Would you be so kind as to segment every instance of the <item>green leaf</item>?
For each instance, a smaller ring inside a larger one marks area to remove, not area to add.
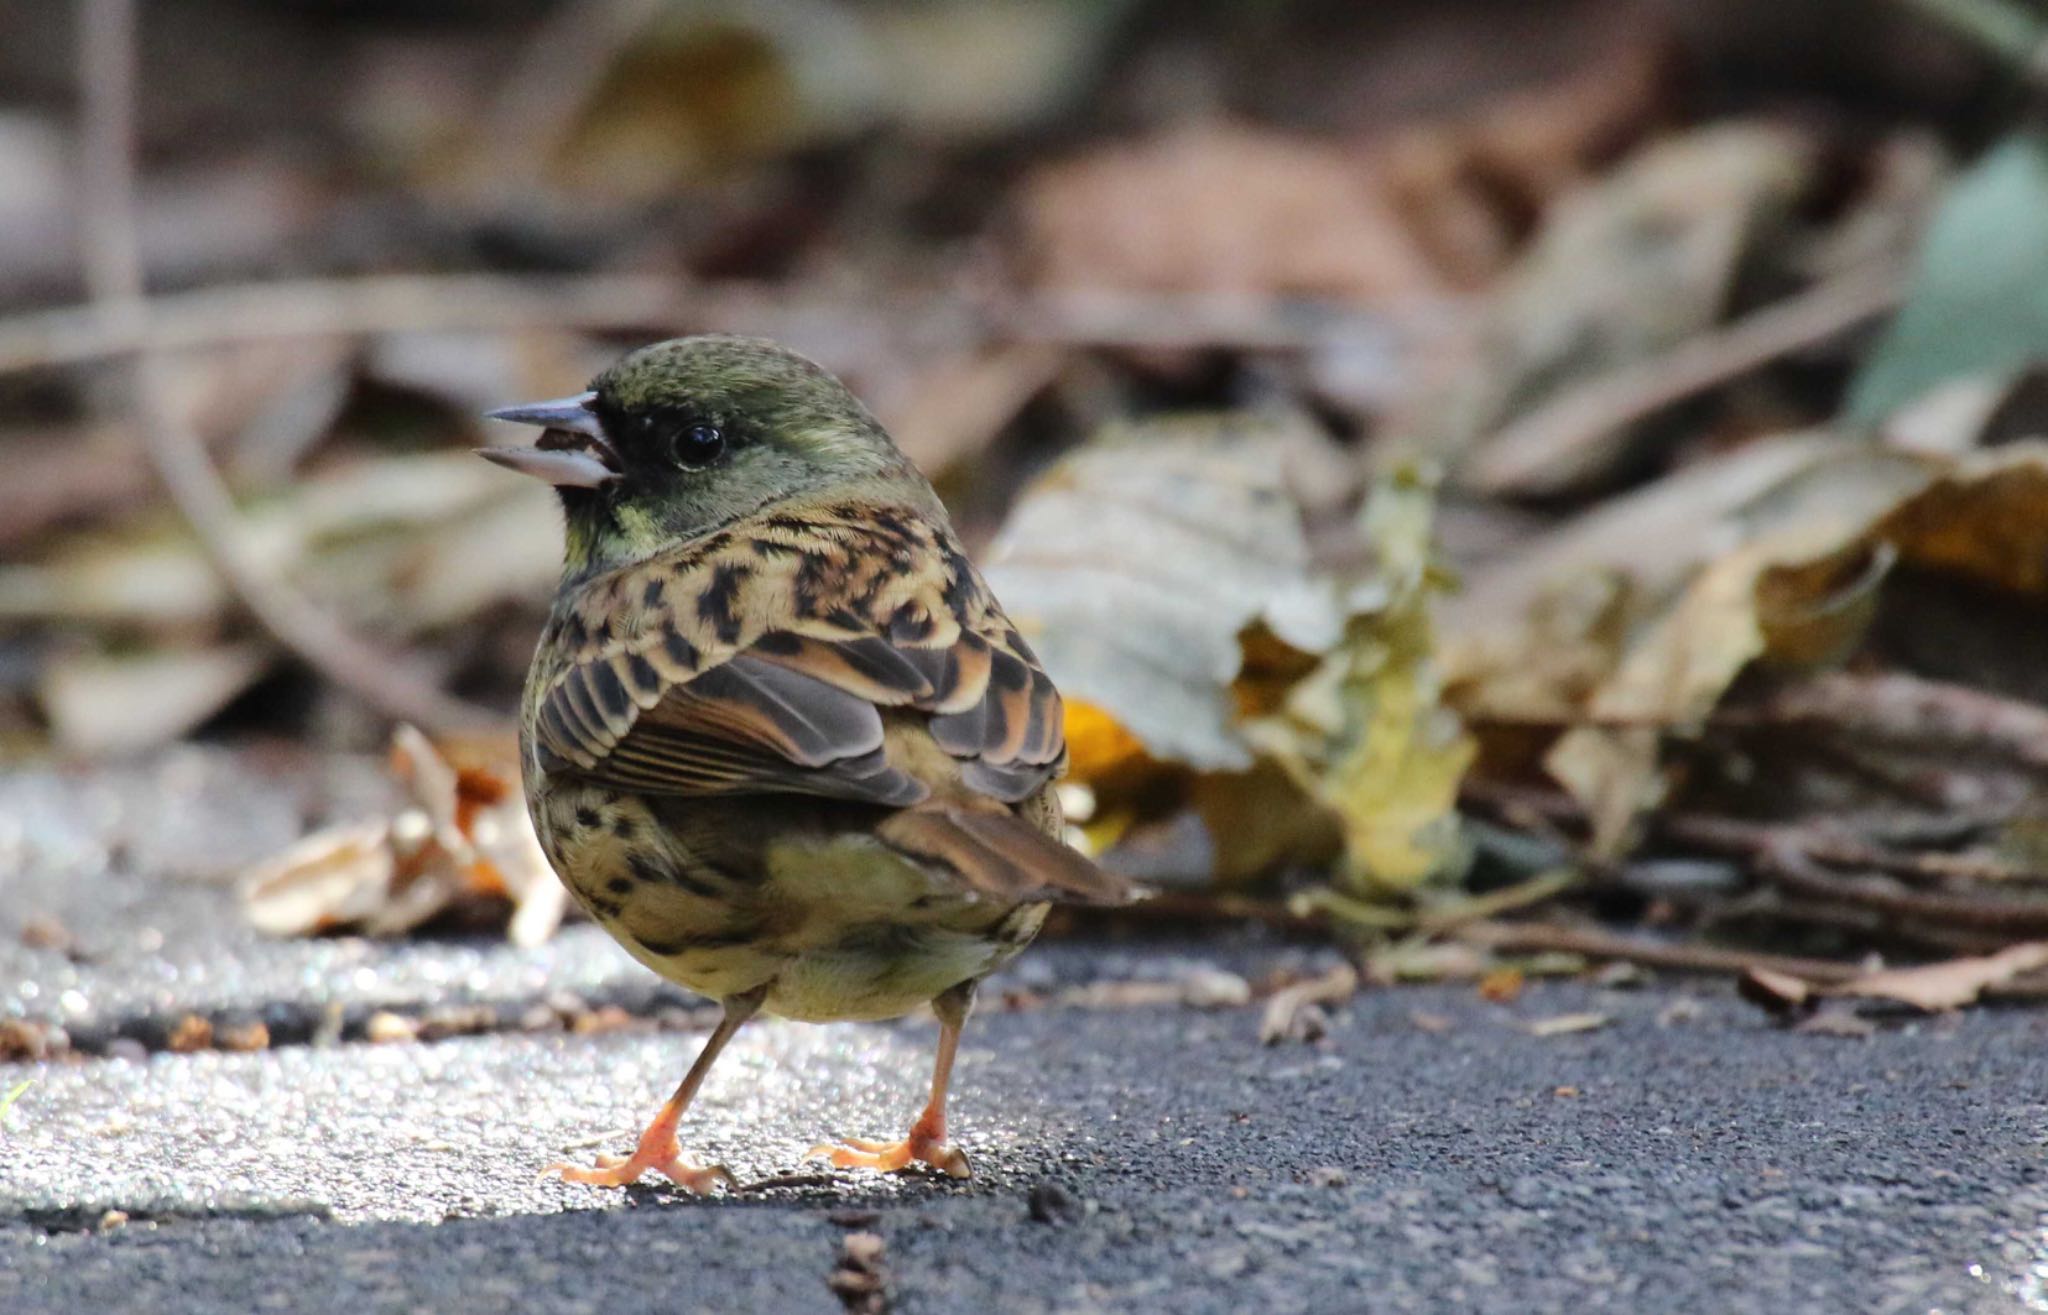
[[[1952,185],[1931,223],[1909,299],[1851,385],[1845,413],[1851,422],[1870,425],[1938,385],[1972,376],[2017,372],[2048,357],[2048,181],[2048,139],[2025,132],[2011,136],[1990,151]]]

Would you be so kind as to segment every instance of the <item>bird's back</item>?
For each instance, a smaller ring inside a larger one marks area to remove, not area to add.
[[[836,501],[777,506],[623,569],[575,583],[560,597],[529,680],[522,722],[530,806],[544,846],[580,903],[648,966],[696,991],[723,997],[772,981],[768,1009],[818,1019],[891,1017],[1000,965],[1033,937],[1049,901],[1120,902],[1127,890],[1063,844],[1053,781],[1064,759],[1059,696],[953,539],[949,526],[916,508]]]

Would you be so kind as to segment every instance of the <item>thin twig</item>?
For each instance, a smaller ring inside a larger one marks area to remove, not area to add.
[[[442,731],[500,725],[503,719],[431,687],[387,655],[370,647],[269,572],[248,550],[234,503],[197,434],[181,420],[172,404],[161,349],[144,331],[147,320],[134,202],[134,110],[136,79],[135,0],[81,0],[79,61],[84,97],[82,211],[82,257],[100,329],[126,358],[126,380],[148,455],[167,490],[211,562],[250,612],[279,642],[333,682],[393,717]]]
[[[1817,982],[1843,982],[1865,971],[1860,964],[1753,952],[1693,943],[1669,943],[1595,929],[1536,922],[1486,922],[1471,923],[1458,930],[1457,938],[1484,948],[1525,953],[1563,952],[1604,959],[1619,959],[1665,969],[1720,974],[1739,974],[1753,968],[1782,972]]]
[[[2015,867],[1976,870],[1952,856],[1908,854],[1885,850],[1821,828],[1669,811],[1651,818],[1653,832],[1679,846],[1743,858],[1761,875],[1798,894],[1866,909],[1897,919],[2012,934],[2048,932],[2048,901],[1908,890],[1869,874],[1876,873],[1924,879],[1970,876],[1986,870],[2001,881],[2048,880],[2048,875]],[[1462,800],[1510,818],[1520,811],[1579,826],[1586,820],[1582,805],[1565,793],[1469,782],[1461,790]],[[1863,876],[1844,876],[1824,871],[1821,866],[1862,869]]]
[[[1470,924],[1459,933],[1460,939],[1487,949],[1523,953],[1565,952],[1596,959],[1619,960],[1672,971],[1737,976],[1753,970],[1782,973],[1822,985],[1838,985],[1868,974],[1865,964],[1751,952],[1707,945],[1658,942],[1607,931],[1545,923],[1488,923]],[[2033,999],[2048,994],[2048,974],[2030,974],[1986,989],[1985,996],[2009,999]]]
[[[1812,898],[1868,908],[1904,923],[1924,922],[2013,936],[2048,935],[2048,901],[2011,900],[1975,894],[1963,895],[1905,889],[1880,876],[1846,877],[1828,872],[1793,843],[1785,843],[1757,854],[1757,865],[1764,874],[1785,889]]]
[[[1304,350],[1350,336],[1381,342],[1393,362],[1413,346],[1409,316],[1390,308],[1331,307],[1320,311],[1274,303],[1168,296],[1123,297],[1079,303],[1034,297],[983,305],[952,297],[893,303],[797,300],[744,280],[701,283],[661,276],[591,274],[578,276],[410,275],[276,281],[164,294],[146,301],[139,322],[113,323],[99,304],[39,310],[0,320],[0,374],[89,363],[150,347],[167,352],[302,337],[352,337],[413,331],[509,332],[537,327],[573,331],[724,329],[814,340],[874,338],[878,321],[953,349],[995,342],[1148,349],[1203,347]]]
[[[1786,688],[1745,712],[1780,725],[1811,725],[1925,750],[1932,747],[1989,755],[2035,770],[2048,771],[2048,708],[1965,686],[1896,673],[1863,675],[1828,673]]]
[[[1861,869],[1922,882],[1967,881],[2015,883],[2048,883],[2048,872],[1986,857],[1960,854],[1908,852],[1889,849],[1820,827],[1757,823],[1732,818],[1674,813],[1653,823],[1658,832],[1677,843],[1713,852],[1748,857],[1788,851],[1832,868]]]
[[[541,325],[586,330],[671,326],[685,323],[685,308],[700,307],[704,296],[683,281],[655,276],[603,276],[519,278],[494,275],[400,275],[347,279],[313,279],[218,287],[152,297],[140,325],[108,323],[103,307],[91,305],[30,312],[0,322],[0,373],[81,364],[130,353],[145,346],[165,352],[301,337],[353,337],[395,332],[455,330],[510,331]]]
[[[1730,324],[1687,341],[1666,354],[1599,376],[1499,429],[1462,475],[1465,483],[1479,492],[1503,493],[1550,485],[1581,451],[1682,400],[1747,373],[1792,352],[1836,336],[1894,307],[1902,297],[1906,279],[1901,270],[1888,266],[1849,273],[1772,304]]]

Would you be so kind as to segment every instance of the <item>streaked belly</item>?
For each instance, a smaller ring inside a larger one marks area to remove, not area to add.
[[[773,838],[763,842],[763,874],[750,881],[727,879],[675,853],[638,799],[587,789],[553,793],[534,810],[544,846],[578,902],[641,964],[694,992],[719,999],[772,982],[764,1007],[769,1013],[809,1021],[872,1020],[901,1016],[959,983],[989,973],[1027,945],[1043,921],[1045,906],[1004,908],[962,898],[922,868],[864,834]]]

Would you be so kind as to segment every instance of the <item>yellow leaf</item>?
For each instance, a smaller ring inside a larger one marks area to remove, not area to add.
[[[1442,706],[1429,606],[1442,584],[1432,566],[1433,482],[1407,469],[1376,485],[1363,512],[1363,534],[1377,555],[1376,570],[1352,592],[1355,607],[1342,642],[1290,692],[1279,714],[1247,724],[1246,737],[1277,759],[1338,820],[1344,837],[1344,884],[1363,894],[1403,892],[1462,869],[1464,857],[1455,814],[1456,792],[1476,750],[1455,716]]]

